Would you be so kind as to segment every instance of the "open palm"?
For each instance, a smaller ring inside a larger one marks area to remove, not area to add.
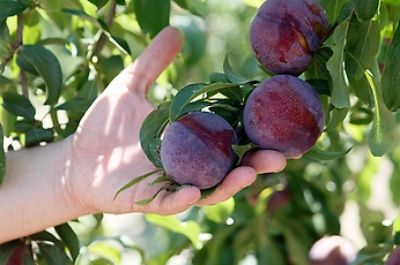
[[[66,172],[66,186],[71,197],[86,213],[106,212],[119,213],[140,211],[164,214],[172,214],[183,211],[194,204],[200,205],[211,204],[225,200],[255,180],[257,172],[275,172],[281,170],[285,165],[286,161],[281,154],[270,151],[259,151],[246,159],[247,166],[238,167],[230,173],[214,192],[205,199],[200,200],[200,190],[195,187],[185,187],[175,192],[162,191],[150,204],[143,206],[135,204],[136,201],[153,197],[162,184],[152,187],[147,184],[156,178],[156,175],[121,193],[116,200],[112,200],[116,191],[133,178],[155,170],[154,166],[147,159],[140,146],[139,133],[141,125],[148,114],[153,110],[153,106],[146,100],[146,92],[149,87],[163,70],[167,67],[179,52],[183,43],[183,38],[180,32],[173,28],[167,28],[160,33],[138,59],[118,75],[110,84],[104,92],[93,104],[82,120],[77,132],[71,139],[72,157]]]

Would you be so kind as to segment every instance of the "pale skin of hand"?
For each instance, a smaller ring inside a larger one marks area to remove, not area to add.
[[[255,181],[257,173],[280,172],[286,165],[286,159],[282,154],[272,151],[258,151],[246,157],[243,164],[230,172],[212,194],[202,199],[200,190],[195,187],[184,187],[174,192],[163,191],[148,205],[140,206],[134,202],[152,197],[163,183],[151,188],[148,183],[157,177],[157,174],[123,192],[113,201],[116,191],[133,178],[156,169],[148,160],[140,147],[139,133],[142,122],[154,108],[146,99],[146,93],[149,87],[178,54],[184,42],[182,34],[175,28],[170,27],[163,30],[152,42],[139,58],[118,75],[90,108],[82,120],[76,133],[65,140],[43,147],[28,149],[7,154],[7,169],[4,182],[0,189],[0,243],[28,235],[86,214],[102,213],[124,213],[133,212],[154,213],[164,215],[179,213],[194,205],[203,206],[224,201]]]

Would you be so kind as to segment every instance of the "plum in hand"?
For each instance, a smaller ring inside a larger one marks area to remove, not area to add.
[[[267,0],[260,8],[250,27],[250,40],[252,48],[260,64],[267,70],[276,74],[286,74],[297,75],[305,71],[307,67],[311,64],[313,56],[327,36],[329,24],[324,10],[313,0]]]
[[[165,131],[161,147],[161,160],[166,174],[174,181],[182,185],[186,184],[195,186],[201,189],[207,189],[216,186],[229,172],[234,166],[237,160],[236,154],[232,148],[238,142],[236,132],[228,122],[216,114],[204,112],[196,112],[185,115],[169,125]]]
[[[311,148],[316,142],[323,130],[324,122],[323,107],[318,94],[308,83],[296,77],[288,75],[279,75],[273,77],[262,83],[253,91],[246,102],[243,117],[244,127],[247,135],[252,142],[258,145],[261,149],[274,150],[282,153],[288,158],[292,158],[299,157]]]

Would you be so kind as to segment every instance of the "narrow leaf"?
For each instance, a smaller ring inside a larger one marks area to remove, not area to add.
[[[34,119],[36,112],[35,108],[27,98],[21,95],[14,92],[6,92],[2,94],[3,100],[3,107],[9,112],[17,116],[21,116],[26,118],[29,119]]]
[[[384,72],[382,78],[382,84],[383,98],[385,103],[389,110],[394,111],[398,110],[400,107],[400,54],[400,21],[394,36],[393,42],[387,54]]]
[[[64,251],[53,245],[45,244],[42,243],[38,244],[40,251],[41,255],[44,257],[47,262],[47,264],[58,265],[72,265],[73,263],[68,257]]]
[[[349,95],[349,90],[348,86],[347,77],[345,73],[344,65],[344,61],[345,57],[344,53],[346,41],[346,38],[349,26],[349,20],[346,20],[338,26],[335,31],[333,35],[333,43],[332,47],[333,55],[329,60],[327,64],[327,68],[330,73],[332,77],[333,86],[332,97],[331,99],[334,106],[340,109],[350,106]]]
[[[371,130],[368,136],[369,143],[371,151],[374,156],[382,156],[394,147],[396,143],[397,133],[396,122],[394,116],[385,106],[383,102],[381,92],[378,87],[378,84],[376,84],[372,75],[369,71],[366,71],[365,74],[369,82],[374,99],[375,110],[374,115],[374,119]]]
[[[309,159],[318,160],[335,160],[343,157],[349,153],[352,149],[352,147],[346,150],[340,151],[332,151],[322,150],[316,147],[315,147],[311,149],[311,150],[304,154],[304,157]]]
[[[79,240],[77,236],[71,227],[66,223],[65,224],[54,227],[57,233],[60,237],[68,249],[74,261],[75,261],[79,254],[80,247],[79,242]]]
[[[171,102],[170,113],[170,119],[172,122],[179,118],[183,113],[184,108],[195,98],[205,93],[219,91],[229,88],[239,88],[239,85],[235,84],[227,83],[214,83],[209,85],[199,84],[192,84],[185,87],[181,89]]]
[[[355,11],[359,20],[364,21],[371,20],[377,13],[379,9],[380,4],[381,0],[354,0],[354,5]]]
[[[232,148],[236,154],[239,158],[237,164],[238,165],[242,162],[244,155],[248,152],[257,148],[258,148],[258,146],[252,143],[250,143],[246,145],[233,145]]]
[[[169,25],[171,6],[170,0],[134,0],[134,4],[136,16],[138,22],[143,32],[149,33],[151,37],[155,36],[165,27]]]
[[[140,182],[145,179],[159,172],[161,172],[162,171],[158,169],[158,170],[153,171],[138,177],[136,177],[126,184],[121,188],[117,191],[113,199],[114,200],[117,198],[120,193],[126,190]]]
[[[170,181],[170,178],[167,176],[163,175],[157,178],[153,181],[148,184],[148,185],[152,187],[160,183]]]
[[[25,3],[21,1],[5,0],[1,0],[0,3],[0,20],[4,20],[8,17],[16,15],[21,13],[29,6],[25,4]]]
[[[187,237],[192,243],[197,249],[201,246],[200,237],[201,229],[199,223],[192,221],[184,221],[186,222],[181,221],[175,216],[165,216],[165,217],[152,214],[148,214],[150,215],[146,215],[146,219],[151,223],[160,226],[169,230],[173,232],[181,234]]]
[[[63,84],[63,80],[61,68],[58,60],[54,54],[49,50],[39,45],[24,45],[21,50],[17,58],[17,62],[20,67],[27,71],[32,72],[32,68],[42,77],[46,85],[47,90],[46,91],[47,95],[45,104],[53,105],[57,103],[60,96]]]
[[[149,198],[141,200],[135,202],[135,204],[142,206],[150,204],[157,196],[161,191],[165,190],[164,188],[160,188],[154,195]]]
[[[26,132],[26,136],[25,141],[26,146],[35,146],[41,143],[42,142],[52,142],[54,139],[54,133],[53,129],[36,128],[32,128]]]
[[[231,198],[227,200],[214,205],[206,206],[203,209],[205,213],[205,215],[208,219],[217,223],[224,223],[232,214],[234,210],[235,206],[235,199]]]
[[[326,131],[333,131],[337,129],[347,116],[348,112],[349,112],[348,108],[338,109],[334,108],[331,112],[331,116],[328,123],[326,127]]]
[[[249,82],[249,80],[237,73],[233,70],[229,62],[228,57],[225,57],[225,59],[223,65],[223,69],[225,74],[227,78],[231,83],[238,84],[243,84]]]
[[[155,140],[160,138],[163,130],[168,123],[169,119],[169,113],[170,101],[162,104],[155,110],[149,114],[143,123],[141,127],[140,134],[140,140],[142,149],[151,162],[157,167],[159,167],[159,158],[154,159],[154,151],[152,150],[153,144]]]

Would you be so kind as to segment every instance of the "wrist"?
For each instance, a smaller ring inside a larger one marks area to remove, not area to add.
[[[73,183],[74,178],[73,169],[74,165],[73,144],[73,140],[74,138],[73,135],[57,143],[59,146],[59,150],[60,154],[59,159],[60,171],[61,169],[59,181],[56,186],[58,187],[59,192],[57,192],[58,196],[57,200],[59,200],[64,207],[69,211],[72,218],[74,218],[91,213],[91,211],[81,203],[80,199],[75,191]]]

